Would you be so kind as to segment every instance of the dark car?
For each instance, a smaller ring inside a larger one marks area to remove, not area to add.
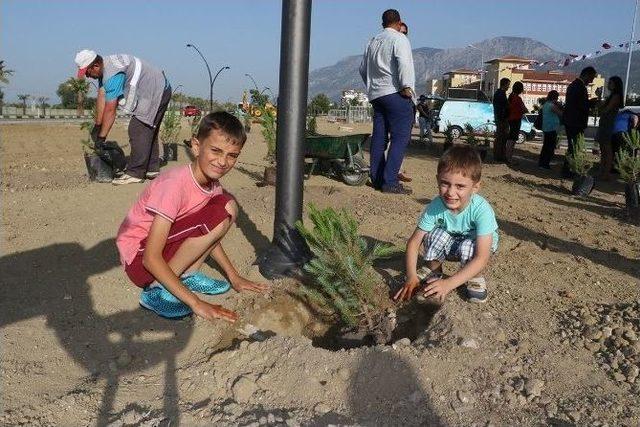
[[[191,106],[185,106],[183,110],[183,114],[185,117],[200,116],[202,112],[201,111],[198,107],[189,105]]]

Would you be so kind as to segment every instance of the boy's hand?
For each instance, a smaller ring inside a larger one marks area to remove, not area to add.
[[[270,290],[270,286],[266,284],[254,282],[244,278],[240,276],[230,281],[231,285],[236,292],[241,292],[245,290],[256,292],[266,292]]]
[[[427,285],[422,292],[425,298],[430,297],[437,299],[440,302],[442,302],[448,293],[453,289],[449,282],[445,279],[441,279],[432,282]]]
[[[214,305],[200,299],[192,308],[193,312],[198,316],[206,320],[221,319],[233,323],[238,319],[238,315],[234,312],[223,307],[219,305]]]
[[[397,301],[409,300],[412,297],[416,290],[420,285],[420,280],[416,277],[414,278],[408,278],[403,286],[395,295],[393,299]]]

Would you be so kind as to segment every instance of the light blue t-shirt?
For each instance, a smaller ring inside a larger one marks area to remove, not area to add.
[[[117,73],[104,83],[103,87],[105,91],[105,99],[107,102],[111,101],[116,100],[124,95],[124,87],[126,79],[125,73]]]
[[[473,194],[468,205],[459,213],[455,214],[450,211],[439,196],[427,205],[418,222],[418,228],[424,231],[429,232],[436,228],[440,228],[454,236],[463,236],[470,239],[475,240],[477,236],[481,236],[492,234],[492,251],[496,251],[498,244],[498,226],[494,212],[488,201],[478,194]]]
[[[542,130],[544,132],[548,132],[557,131],[560,125],[560,118],[558,114],[552,109],[552,101],[546,101],[542,108],[542,123],[543,121]]]

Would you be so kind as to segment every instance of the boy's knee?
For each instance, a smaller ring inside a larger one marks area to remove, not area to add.
[[[225,206],[225,209],[227,212],[231,217],[230,222],[232,223],[236,222],[237,217],[238,213],[238,205],[236,201],[232,199],[227,202]]]

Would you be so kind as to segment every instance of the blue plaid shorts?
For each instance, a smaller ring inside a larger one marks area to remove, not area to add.
[[[437,260],[441,262],[447,261],[460,261],[461,265],[465,265],[473,258],[475,249],[475,241],[467,237],[463,236],[452,235],[440,228],[435,228],[425,236],[423,242],[424,254],[423,258],[427,261],[433,261]]]

